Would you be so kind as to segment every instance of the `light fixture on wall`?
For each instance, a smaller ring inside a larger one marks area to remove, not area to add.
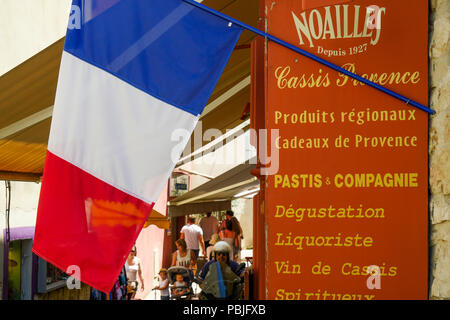
[[[6,216],[6,222],[7,226],[6,231],[6,242],[9,243],[10,241],[10,211],[11,191],[11,182],[8,180],[5,181],[6,193],[6,212],[5,210]]]

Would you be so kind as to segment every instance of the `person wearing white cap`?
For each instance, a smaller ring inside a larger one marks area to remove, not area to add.
[[[227,264],[230,268],[236,275],[240,276],[244,270],[242,268],[239,272],[239,265],[237,262],[230,260],[230,256],[232,253],[232,249],[230,245],[224,241],[218,241],[214,246],[214,255],[213,253],[214,258],[206,263],[203,267],[198,275],[198,279],[204,280],[209,271],[210,265],[216,262],[223,262]]]

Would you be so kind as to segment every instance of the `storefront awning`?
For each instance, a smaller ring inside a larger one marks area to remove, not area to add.
[[[171,217],[199,213],[204,213],[210,211],[219,211],[231,209],[231,200],[245,191],[259,188],[259,180],[249,172],[257,166],[254,164],[255,160],[254,158],[245,163],[241,164],[192,190],[170,201],[169,206],[169,216]]]
[[[170,223],[167,217],[155,210],[152,210],[152,211],[149,217],[146,221],[144,225],[144,228],[146,228],[150,226],[150,225],[154,225],[162,229],[169,229],[170,227]]]
[[[45,160],[48,139],[61,57],[65,39],[61,39],[0,77],[0,179],[10,180],[39,181],[41,177]]]

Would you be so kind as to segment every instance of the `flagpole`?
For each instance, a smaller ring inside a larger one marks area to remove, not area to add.
[[[430,114],[435,114],[435,111],[426,107],[419,103],[405,97],[397,93],[358,75],[336,65],[330,62],[320,58],[310,53],[292,45],[280,39],[235,19],[224,14],[192,0],[181,0],[186,3],[196,7],[209,13],[228,21],[252,32],[302,55],[345,75],[359,81],[380,91],[404,102],[408,105],[415,107]]]

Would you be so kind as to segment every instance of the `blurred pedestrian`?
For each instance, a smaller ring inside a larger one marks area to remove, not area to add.
[[[188,293],[188,288],[187,284],[184,279],[183,275],[181,273],[177,273],[175,276],[175,280],[176,280],[172,289],[172,296],[180,296],[185,294]]]
[[[230,260],[235,261],[234,257],[235,245],[237,240],[235,232],[233,232],[232,228],[232,224],[231,220],[225,220],[225,229],[222,229],[219,234],[220,239],[225,242],[228,243],[231,249],[230,256]]]
[[[135,245],[134,245],[130,252],[125,265],[126,274],[128,279],[128,283],[127,292],[128,300],[133,300],[139,287],[139,283],[137,279],[139,275],[139,277],[141,290],[144,291],[144,281],[142,273],[142,267],[140,259],[137,256],[137,249]]]
[[[205,246],[203,238],[203,231],[199,226],[195,224],[195,217],[188,217],[188,221],[187,225],[183,226],[180,232],[180,238],[185,240],[187,245],[187,249],[192,250],[198,259],[200,247],[201,246],[204,256],[206,253]]]
[[[232,225],[232,231],[235,233],[236,241],[233,246],[234,260],[236,261],[238,260],[241,248],[242,239],[244,239],[243,232],[242,228],[238,219],[234,216],[234,212],[231,210],[227,210],[226,213],[226,218],[222,223],[220,229],[222,230],[226,229],[226,221],[231,221]]]
[[[203,232],[203,238],[206,250],[210,245],[210,241],[213,234],[217,234],[219,230],[219,222],[217,218],[213,216],[211,212],[207,212],[206,217],[202,218],[199,224]]]
[[[126,276],[125,265],[121,271],[112,288],[108,295],[101,291],[91,287],[91,293],[90,300],[127,300],[127,280]]]
[[[192,250],[187,249],[187,245],[185,240],[183,239],[178,239],[175,243],[177,250],[173,253],[172,258],[172,262],[171,267],[176,266],[181,266],[186,267],[192,269],[196,264],[197,263],[195,255]]]
[[[168,273],[167,269],[163,268],[159,271],[160,282],[159,280],[159,285],[154,288],[154,290],[160,290],[160,300],[170,300],[169,285]]]

